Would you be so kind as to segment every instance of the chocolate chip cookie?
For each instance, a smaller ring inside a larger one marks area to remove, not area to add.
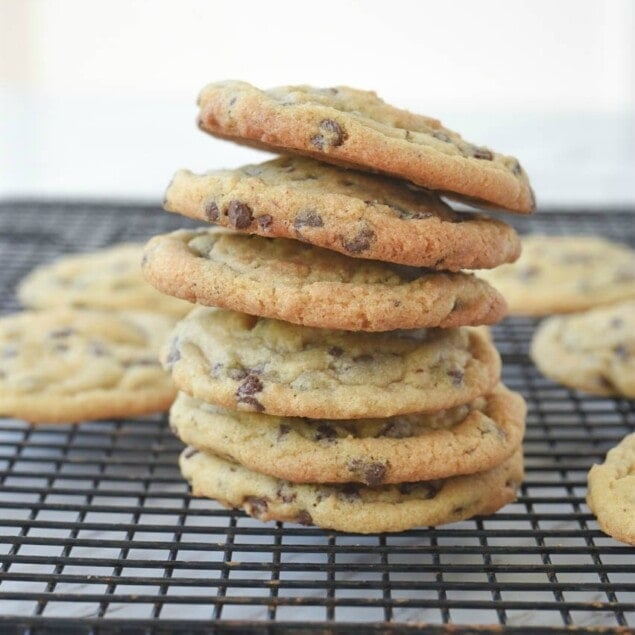
[[[611,242],[602,238],[579,236],[551,236],[531,235],[522,239],[522,254],[516,263],[503,265],[495,269],[482,271],[478,274],[502,292],[508,303],[510,314],[517,315],[541,316],[556,313],[566,313],[585,310],[592,307],[635,297],[635,251],[627,246]]]
[[[234,170],[218,170],[201,176],[182,169],[175,175],[167,191],[164,203],[167,210],[236,230],[271,237],[292,238],[358,258],[373,259],[413,266],[447,270],[490,268],[516,259],[520,253],[520,241],[514,229],[506,223],[483,215],[454,212],[434,193],[397,180],[334,167],[305,158],[285,157],[257,165],[250,165]]]
[[[180,231],[153,238],[148,244],[143,257],[143,271],[146,279],[160,291],[189,301],[315,327],[350,330],[383,331],[399,328],[447,327],[495,323],[506,314],[506,305],[502,297],[490,285],[467,273],[446,273],[351,258],[297,241],[280,238],[274,239],[235,233],[220,229]]]
[[[175,391],[173,384],[158,362],[158,351],[174,322],[167,316],[132,311],[116,313],[78,310],[63,308],[13,314],[0,319],[0,416],[9,416],[39,423],[55,422],[66,423],[92,419],[134,416],[166,410],[174,399]]]
[[[554,316],[543,321],[534,336],[531,347],[531,355],[536,365],[544,375],[564,385],[598,395],[635,397],[635,299],[606,307],[600,307],[581,314],[565,316]]]
[[[608,452],[604,463],[591,467],[588,477],[587,505],[596,516],[599,524],[603,531],[617,539],[628,544],[635,545],[635,432],[624,438],[619,444]]]
[[[20,284],[18,290],[19,299],[26,307],[38,309],[60,307],[67,307],[111,310],[126,309],[141,309],[181,317],[193,307],[188,303],[157,292],[153,287],[144,281],[140,267],[143,245],[124,243],[93,252],[67,256],[34,269]]]
[[[280,520],[342,531],[361,533],[396,532],[419,526],[432,526],[459,521],[480,514],[490,514],[516,499],[516,491],[523,478],[522,452],[518,451],[498,466],[480,473],[443,479],[370,487],[352,483],[327,485],[321,484],[297,484],[250,471],[242,466],[214,455],[186,447],[180,458],[180,466],[184,477],[191,483],[193,495],[214,498],[227,507],[243,508],[248,514],[263,521]]]
[[[232,409],[288,416],[342,419],[375,418],[420,412],[430,412],[465,404],[491,391],[498,382],[500,374],[500,359],[496,350],[486,337],[474,329],[428,329],[382,333],[349,332],[311,328],[219,309],[197,308],[178,324],[162,354],[162,360],[180,389],[199,399]]]
[[[442,126],[438,120],[414,114],[386,104],[374,93],[343,87],[320,89],[304,86],[287,86],[264,91],[240,81],[227,81],[207,85],[199,95],[199,127],[213,135],[266,149],[310,156],[321,161],[395,176],[432,190],[439,190],[456,197],[518,213],[531,213],[536,205],[526,174],[517,159],[465,141],[460,135]]]
[[[228,410],[179,393],[170,413],[170,426],[185,444],[230,459],[253,471],[294,482],[322,483],[359,482],[372,486],[381,484],[426,480],[485,471],[498,465],[519,448],[524,431],[525,405],[521,396],[499,385],[493,392],[468,404],[435,413],[404,415],[383,419],[360,419],[351,421],[302,419]]]

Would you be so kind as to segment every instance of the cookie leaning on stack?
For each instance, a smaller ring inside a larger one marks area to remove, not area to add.
[[[180,466],[196,495],[207,496],[264,520],[284,520],[355,532],[400,531],[414,526],[443,524],[494,511],[513,500],[523,474],[521,445],[526,411],[523,399],[500,384],[500,358],[490,339],[474,326],[495,323],[505,315],[505,302],[490,286],[462,269],[489,268],[514,261],[519,256],[519,238],[509,225],[479,214],[454,212],[431,188],[524,214],[533,210],[533,194],[517,160],[469,143],[437,121],[388,106],[373,94],[346,88],[321,90],[292,86],[263,92],[239,81],[209,85],[200,96],[200,126],[218,137],[313,158],[284,157],[258,165],[200,175],[179,171],[165,193],[167,210],[226,227],[158,236],[147,244],[143,261],[144,276],[162,292],[203,305],[176,326],[161,358],[181,392],[171,411],[171,428],[189,446],[181,455]]]

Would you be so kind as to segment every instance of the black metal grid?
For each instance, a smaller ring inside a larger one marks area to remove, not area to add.
[[[635,408],[631,401],[587,397],[543,379],[526,357],[535,322],[529,319],[509,319],[493,330],[503,358],[505,383],[524,394],[529,406],[526,452],[527,475],[517,502],[492,517],[394,535],[366,536],[338,534],[288,524],[259,522],[205,500],[191,499],[175,464],[180,444],[170,433],[164,415],[131,421],[106,421],[74,426],[30,426],[12,419],[0,421],[0,633],[193,632],[213,624],[217,632],[369,632],[444,632],[446,624],[499,625],[524,633],[600,626],[627,632],[635,625],[635,550],[603,536],[584,502],[587,469],[635,426]],[[151,206],[16,201],[0,203],[0,313],[18,309],[14,294],[16,283],[30,268],[63,253],[88,250],[120,240],[139,239],[192,223]],[[607,212],[548,210],[530,219],[512,219],[521,231],[597,234],[635,243],[634,216],[627,210]]]

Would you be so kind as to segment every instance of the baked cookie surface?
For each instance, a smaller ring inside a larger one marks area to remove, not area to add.
[[[531,213],[536,205],[527,176],[516,159],[464,141],[457,133],[443,127],[438,120],[414,114],[386,104],[375,93],[344,87],[320,89],[304,86],[286,86],[263,91],[241,81],[225,81],[207,85],[199,95],[199,127],[213,135],[271,150],[306,155],[328,163],[396,176],[432,190],[441,190],[449,195],[520,213]]]
[[[435,194],[393,179],[338,168],[300,157],[284,157],[256,165],[248,165],[235,170],[221,170],[198,176],[184,169],[176,173],[166,193],[165,208],[197,220],[212,222],[235,230],[267,236],[297,239],[354,257],[453,271],[494,267],[515,260],[520,253],[520,241],[514,229],[504,222],[483,215],[455,212]]]
[[[608,451],[604,463],[592,467],[588,476],[588,483],[587,504],[596,517],[600,526],[604,532],[619,540],[628,544],[635,545],[635,432],[624,438],[617,446]]]
[[[593,307],[635,297],[635,251],[627,246],[596,237],[576,236],[551,236],[532,235],[522,238],[522,254],[514,264],[507,264],[492,270],[479,271],[479,275],[499,290],[507,300],[510,314],[517,315],[539,316],[580,311]]]
[[[158,351],[173,325],[173,319],[163,315],[128,311],[117,313],[82,311],[66,308],[13,314],[0,319],[0,415],[16,417],[32,422],[54,422],[65,423],[91,419],[133,416],[166,410],[174,399],[175,391],[173,384],[158,362]]]
[[[293,240],[267,238],[230,232],[220,229],[208,229],[197,231],[179,231],[151,239],[144,252],[143,271],[146,279],[160,291],[189,301],[315,327],[349,330],[384,331],[400,328],[448,327],[495,323],[506,314],[506,305],[501,295],[488,284],[470,274],[439,272],[352,258]]]
[[[534,335],[531,346],[531,355],[536,365],[544,375],[564,385],[602,396],[621,396],[635,398],[635,299],[573,315],[550,317],[543,321]]]
[[[193,308],[187,303],[157,292],[153,287],[144,281],[141,271],[143,244],[123,243],[93,252],[66,256],[36,268],[21,281],[18,290],[18,298],[25,307],[38,309],[64,307],[110,310],[137,309],[181,317]]]
[[[350,332],[311,328],[219,309],[197,308],[177,325],[161,356],[164,366],[170,370],[177,386],[192,396],[227,408],[287,416],[342,419],[389,417],[395,415],[439,410],[465,404],[491,391],[498,382],[500,374],[500,357],[491,343],[475,329],[428,329],[382,333]]]
[[[520,446],[524,430],[525,406],[521,396],[499,385],[493,392],[468,404],[436,413],[405,415],[384,419],[361,419],[350,421],[301,419],[227,410],[201,401],[180,393],[170,411],[170,426],[184,443],[204,451],[223,456],[253,471],[294,482],[323,483],[358,482],[373,486],[385,483],[395,483],[434,479],[485,471],[503,462]]]
[[[516,499],[516,490],[523,478],[523,462],[520,450],[496,468],[480,473],[446,479],[370,487],[351,483],[334,485],[292,483],[249,471],[244,467],[208,453],[186,448],[181,455],[179,463],[183,475],[191,483],[193,495],[214,498],[227,507],[243,508],[248,514],[264,521],[275,520],[294,522],[342,531],[363,533],[396,532],[419,526],[432,526],[459,521],[480,514],[490,514]]]

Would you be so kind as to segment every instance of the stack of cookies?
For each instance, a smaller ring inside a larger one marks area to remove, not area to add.
[[[211,497],[263,520],[283,520],[354,532],[400,531],[415,526],[436,525],[492,512],[514,499],[523,472],[522,455],[525,409],[523,399],[500,384],[500,358],[484,326],[505,316],[506,302],[490,285],[462,269],[491,268],[518,258],[519,238],[509,225],[483,215],[454,211],[431,190],[490,206],[528,214],[535,206],[527,178],[517,160],[468,143],[437,121],[388,106],[374,94],[346,88],[320,90],[294,86],[264,92],[239,81],[208,85],[200,96],[200,127],[217,136],[289,155],[261,164],[200,175],[179,171],[167,190],[165,209],[224,227],[176,232],[151,239],[145,250],[142,268],[147,279],[162,292],[201,305],[178,323],[162,355],[180,392],[169,416],[174,431],[187,445],[179,462],[196,495]]]

